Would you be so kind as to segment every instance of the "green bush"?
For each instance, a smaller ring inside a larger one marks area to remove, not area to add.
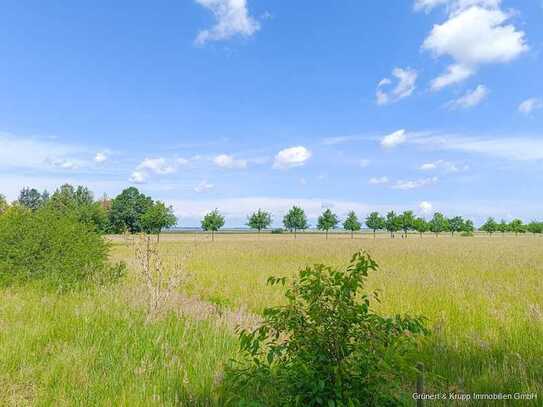
[[[473,237],[474,235],[474,233],[470,231],[465,231],[461,233],[460,236],[465,237]]]
[[[22,207],[11,207],[0,219],[0,284],[23,283],[29,281],[39,281],[58,289],[71,288],[85,282],[94,280],[104,283],[113,279],[123,273],[124,268],[121,264],[113,267],[107,264],[108,245],[92,226],[79,222],[76,218],[48,208],[39,209],[33,212]]]
[[[275,228],[271,230],[271,233],[274,234],[281,234],[285,231],[281,228]]]
[[[355,254],[346,270],[339,270],[321,264],[301,270],[286,292],[287,305],[265,309],[263,321],[255,331],[240,331],[240,345],[246,360],[232,364],[226,371],[225,384],[229,398],[224,402],[239,405],[290,406],[395,406],[407,400],[414,389],[404,387],[413,377],[415,369],[414,355],[418,337],[427,334],[424,318],[397,315],[393,317],[382,317],[370,309],[370,295],[361,292],[369,271],[378,267],[368,254],[360,252]],[[285,284],[285,278],[271,278],[267,281],[271,284]],[[377,292],[371,295],[378,300]]]

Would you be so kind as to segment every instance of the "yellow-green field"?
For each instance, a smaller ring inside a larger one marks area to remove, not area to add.
[[[187,253],[191,253],[187,266],[191,276],[169,300],[167,313],[151,321],[146,321],[139,301],[142,283],[135,277],[132,242],[121,237],[113,237],[112,260],[123,259],[130,265],[129,275],[115,286],[67,294],[56,294],[29,287],[3,288],[0,293],[0,404],[7,405],[119,405],[209,405],[218,402],[217,388],[225,362],[236,355],[237,345],[233,327],[236,321],[254,321],[263,308],[281,302],[281,288],[265,286],[268,276],[292,276],[302,266],[313,263],[346,264],[354,252],[361,249],[368,251],[380,266],[380,271],[370,277],[370,288],[382,290],[380,309],[385,314],[406,313],[426,315],[433,334],[420,348],[420,359],[440,384],[435,390],[461,390],[469,392],[535,392],[543,400],[543,238],[530,236],[454,237],[411,236],[407,239],[366,236],[352,240],[346,235],[331,235],[327,241],[320,235],[299,235],[295,241],[291,235],[218,235],[213,243],[207,235],[162,235],[159,249],[167,268]]]

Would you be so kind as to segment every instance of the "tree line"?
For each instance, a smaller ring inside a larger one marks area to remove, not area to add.
[[[173,208],[142,193],[135,187],[127,188],[111,200],[105,196],[97,201],[88,187],[64,184],[51,195],[46,191],[40,192],[34,188],[22,188],[18,198],[12,205],[25,207],[33,211],[43,207],[49,207],[66,214],[71,214],[81,222],[92,225],[101,233],[152,233],[160,236],[161,231],[176,225],[177,220],[173,212]],[[439,212],[434,213],[431,219],[427,220],[408,210],[401,213],[390,211],[383,216],[378,212],[371,212],[365,219],[360,219],[354,211],[350,211],[342,222],[339,216],[330,209],[325,209],[317,220],[316,228],[324,232],[327,239],[330,231],[341,227],[350,232],[352,237],[365,226],[372,231],[375,238],[377,232],[387,231],[393,239],[400,233],[401,237],[407,237],[409,232],[416,232],[422,237],[425,233],[432,232],[436,237],[443,233],[471,235],[476,229],[472,221],[459,216],[449,218]],[[517,234],[526,233],[543,234],[543,222],[533,221],[525,225],[521,219],[514,219],[509,222],[502,220],[498,222],[493,218],[489,218],[479,229],[490,234],[511,232]],[[283,229],[293,233],[296,238],[298,232],[307,230],[310,226],[305,212],[301,207],[293,206],[283,218]],[[217,208],[204,215],[201,221],[202,230],[210,232],[213,241],[216,232],[224,226],[226,220]],[[260,232],[271,227],[273,220],[271,212],[259,209],[247,217],[247,226]],[[4,197],[0,194],[0,214],[8,209],[9,205]]]

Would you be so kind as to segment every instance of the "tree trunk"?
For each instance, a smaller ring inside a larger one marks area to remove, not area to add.
[[[376,231],[374,228],[373,233],[373,237],[375,240],[376,236]]]
[[[211,231],[212,237],[212,241],[214,241],[214,231],[213,230]]]
[[[354,232],[355,231],[351,230],[351,239],[354,239]]]
[[[325,231],[326,240],[328,240],[328,230]]]
[[[295,240],[297,236],[297,230],[298,229],[294,228],[294,236]]]
[[[157,235],[157,245],[160,241],[160,232],[158,232]]]

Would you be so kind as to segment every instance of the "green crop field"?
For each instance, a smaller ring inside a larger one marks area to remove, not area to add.
[[[380,266],[380,270],[370,276],[368,289],[380,289],[382,301],[377,308],[385,314],[405,313],[426,315],[432,335],[420,345],[419,358],[425,365],[436,391],[536,393],[543,398],[543,241],[541,237],[511,235],[487,237],[411,236],[407,239],[365,236],[331,235],[328,240],[318,234],[300,234],[295,241],[291,235],[224,234],[216,236],[214,243],[204,234],[162,235],[159,248],[165,270],[173,270],[175,262],[188,255],[185,268],[189,275],[165,301],[162,311],[152,320],[146,319],[144,305],[145,282],[138,276],[132,239],[112,237],[112,260],[125,260],[129,266],[128,275],[117,284],[62,294],[31,285],[4,287],[0,291],[0,405],[219,405],[219,390],[224,364],[237,355],[236,324],[253,325],[264,307],[282,302],[281,288],[265,286],[268,276],[292,276],[302,266],[314,263],[345,265],[356,250],[367,250]]]

